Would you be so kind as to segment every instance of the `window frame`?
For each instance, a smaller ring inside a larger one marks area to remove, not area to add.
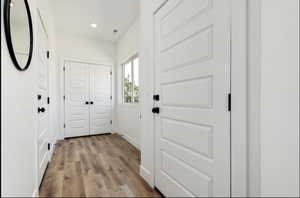
[[[137,52],[136,54],[132,56],[126,61],[121,64],[122,70],[122,74],[121,78],[122,82],[122,104],[127,105],[138,105],[140,100],[137,102],[134,102],[134,98],[133,93],[135,80],[134,82],[134,67],[133,63],[136,58],[140,59],[139,58],[139,54]],[[124,91],[124,85],[125,69],[125,65],[127,64],[130,63],[131,71],[132,89],[131,102],[125,102]],[[140,99],[140,89],[138,93],[138,98]],[[139,69],[140,64],[138,64],[138,69],[140,72],[140,67]]]

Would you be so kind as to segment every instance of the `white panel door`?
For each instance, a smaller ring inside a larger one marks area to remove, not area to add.
[[[155,106],[160,107],[160,113],[155,115],[155,133],[156,175],[155,184],[165,196],[185,197],[190,196],[195,197],[230,196],[230,113],[227,106],[228,102],[228,93],[230,93],[230,27],[229,20],[230,0],[169,0],[155,16],[155,93],[160,95],[160,101],[155,101]]]
[[[89,68],[87,64],[76,62],[66,62],[65,67],[66,71],[65,72],[65,109],[66,121],[65,137],[72,137],[85,136],[89,135],[89,107],[90,109],[89,100],[90,102],[89,95]]]
[[[102,66],[96,66],[90,65],[90,135],[102,134],[111,132],[111,74],[110,76],[111,69],[110,67]]]
[[[49,154],[48,145],[50,137],[49,132],[49,106],[47,102],[48,94],[48,70],[49,64],[47,56],[48,44],[48,40],[47,35],[43,26],[40,17],[37,22],[37,48],[36,53],[37,57],[38,75],[38,88],[37,92],[38,96],[38,126],[38,137],[37,135],[38,141],[38,164],[39,170],[38,175],[39,185],[41,182],[44,174],[49,160]]]

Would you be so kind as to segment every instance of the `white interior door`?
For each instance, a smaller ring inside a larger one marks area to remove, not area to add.
[[[43,25],[39,17],[37,24],[37,48],[36,53],[37,57],[38,75],[38,91],[37,89],[38,95],[38,136],[38,163],[39,169],[38,171],[39,185],[41,182],[44,174],[49,160],[49,151],[48,147],[50,135],[49,134],[49,119],[48,88],[48,72],[49,64],[47,56],[48,46],[48,39]]]
[[[165,196],[185,197],[189,196],[202,197],[221,196],[226,197],[230,196],[230,113],[228,109],[228,95],[230,91],[230,26],[229,22],[230,16],[230,0],[170,0],[155,14],[155,92],[160,95],[160,101],[156,101],[155,106],[160,107],[160,113],[155,115],[155,133],[156,175],[155,184]]]
[[[89,68],[87,64],[76,62],[66,62],[65,65],[65,116],[66,114],[65,123],[65,137],[72,137],[85,136],[89,135],[89,103],[90,99],[89,98]]]
[[[66,63],[65,80],[65,104],[66,126],[66,132],[65,137],[74,137],[91,135],[102,134],[111,132],[111,74],[110,76],[111,69],[110,67],[77,62],[72,62],[70,61]]]
[[[90,125],[90,135],[102,134],[111,132],[111,77],[110,73],[111,71],[111,67],[101,66],[95,66],[91,65],[90,68]]]

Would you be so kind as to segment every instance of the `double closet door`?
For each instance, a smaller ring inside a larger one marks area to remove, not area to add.
[[[93,135],[102,134],[111,132],[111,67],[100,65],[96,65],[79,62],[66,62],[65,67],[65,137],[73,137]]]

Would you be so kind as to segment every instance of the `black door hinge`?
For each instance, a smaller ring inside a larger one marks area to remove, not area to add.
[[[63,71],[65,71],[65,67],[63,67]]]
[[[229,93],[228,96],[228,111],[231,111],[231,104],[232,106],[231,101],[231,93]]]
[[[42,99],[42,95],[37,95],[37,99],[40,100]]]
[[[111,101],[112,100],[112,96],[110,96]]]
[[[110,75],[112,75],[112,72],[110,72]]]
[[[66,96],[63,96],[64,101],[66,98]]]
[[[66,128],[66,124],[65,123],[63,127]]]
[[[48,60],[50,56],[50,52],[48,51],[47,51],[47,56]]]
[[[48,97],[47,100],[47,104],[50,104],[50,97]]]
[[[113,123],[111,119],[110,124],[112,124]]]
[[[48,150],[50,150],[51,146],[50,142],[49,144],[48,142]]]

